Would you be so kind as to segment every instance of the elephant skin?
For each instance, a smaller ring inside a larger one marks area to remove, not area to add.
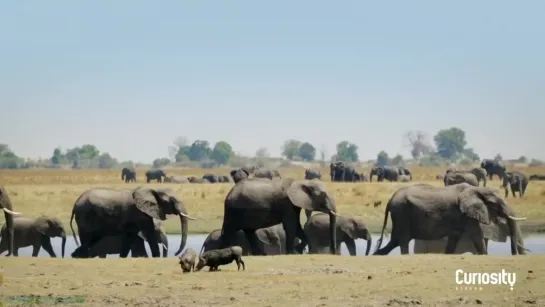
[[[12,203],[10,199],[7,191],[2,184],[0,186],[0,208],[4,212],[6,231],[3,237],[6,240],[8,248],[8,252],[7,256],[11,256],[14,251],[14,217],[22,215],[22,213],[17,212],[13,210]]]
[[[408,168],[404,167],[398,167],[399,173],[399,175],[403,175],[408,176],[410,180],[414,179],[412,177],[412,173]]]
[[[479,185],[482,180],[483,182],[483,186],[486,187],[487,181],[487,173],[486,169],[479,167],[475,168],[470,169],[472,170],[460,170],[453,168],[451,168],[447,169],[446,174],[453,172],[466,173],[470,173],[476,176]]]
[[[231,170],[230,175],[233,180],[235,184],[243,180],[248,178],[250,174],[247,170],[241,168],[239,169]]]
[[[125,181],[127,183],[132,182],[136,182],[136,173],[134,169],[132,168],[123,167],[122,172],[121,179]]]
[[[516,172],[505,172],[503,179],[502,187],[505,191],[505,197],[508,197],[508,188],[510,188],[514,199],[516,196],[515,192],[519,192],[519,197],[523,197],[529,182],[529,179],[527,175],[520,172],[514,171]]]
[[[391,182],[395,182],[398,181],[398,177],[400,172],[398,168],[397,167],[389,166],[376,166],[371,169],[369,176],[369,181],[372,182],[372,178],[375,174],[377,177],[377,182],[381,182],[385,179]]]
[[[244,271],[245,269],[245,264],[242,258],[242,248],[239,246],[231,246],[226,248],[217,250],[213,250],[205,252],[199,256],[199,261],[195,270],[200,271],[205,265],[210,267],[209,271],[218,271],[218,266],[229,264],[235,261],[237,265],[239,271],[241,263]]]
[[[305,169],[305,174],[304,179],[309,180],[316,179],[321,180],[321,174],[319,170],[317,169]]]
[[[512,255],[525,254],[523,244],[522,235],[516,221],[525,219],[516,218],[513,211],[501,197],[497,190],[486,187],[477,187],[464,183],[445,187],[436,187],[426,184],[418,184],[398,189],[389,200],[386,208],[382,231],[374,255],[386,255],[399,246],[402,254],[409,254],[409,243],[412,239],[427,240],[438,240],[448,236],[448,242],[445,253],[450,254],[454,253],[458,241],[462,233],[467,232],[474,244],[478,254],[487,254],[486,247],[484,243],[484,235],[480,224],[497,224],[504,220],[508,228],[508,233],[511,238],[511,251]],[[391,214],[392,224],[391,237],[389,242],[385,247],[380,248],[389,213]]]
[[[171,189],[156,189],[140,187],[133,190],[121,190],[102,188],[96,188],[85,191],[74,204],[70,222],[70,226],[74,234],[74,239],[79,246],[71,221],[75,218],[81,243],[78,249],[82,249],[82,253],[88,253],[90,248],[101,239],[108,236],[125,235],[120,254],[120,258],[126,258],[134,240],[138,237],[139,231],[148,240],[153,257],[160,257],[159,243],[155,234],[156,225],[155,220],[165,221],[167,215],[178,215],[180,219],[182,240],[176,255],[180,254],[186,244],[188,232],[188,220],[193,218],[189,216],[183,204]],[[75,253],[80,255],[80,251]]]
[[[220,181],[220,177],[218,175],[212,174],[206,174],[202,176],[203,181],[204,180],[206,180],[211,183],[219,183]]]
[[[271,179],[271,180],[276,177],[279,178],[281,178],[279,171],[274,169],[269,169],[261,168],[257,170],[256,170],[253,175],[254,178],[264,178]]]
[[[545,174],[533,174],[529,176],[529,180],[532,181],[545,181]]]
[[[158,183],[161,183],[164,177],[165,179],[167,176],[163,170],[159,169],[154,169],[152,170],[148,170],[145,174],[147,183],[150,183],[151,180],[157,180]]]
[[[333,163],[330,164],[330,173],[331,181],[334,182],[352,182],[356,181],[356,175],[357,173],[354,167],[348,165],[344,162],[340,161]]]
[[[407,182],[411,181],[411,177],[408,175],[398,175],[398,182]]]
[[[188,178],[189,182],[192,183],[201,184],[206,183],[210,183],[210,181],[208,179],[196,177],[195,176],[191,176],[189,177]]]
[[[189,179],[187,177],[183,176],[168,176],[167,178],[166,176],[164,181],[170,183],[178,183],[183,184],[190,183]]]
[[[228,183],[232,182],[232,180],[230,176],[224,175],[218,175],[219,183]]]
[[[18,217],[14,218],[14,246],[13,255],[18,257],[18,249],[23,247],[32,246],[33,248],[32,257],[37,257],[42,246],[51,257],[56,257],[56,255],[51,244],[51,238],[56,237],[62,238],[61,253],[62,258],[64,258],[66,242],[66,233],[61,221],[58,218],[45,216],[39,216],[41,217],[34,218]],[[7,231],[6,225],[3,225],[0,231],[0,234],[2,238],[0,242],[0,254],[7,250],[8,250]]]
[[[461,183],[467,183],[473,186],[479,186],[479,183],[477,178],[474,174],[470,173],[462,172],[452,171],[447,173],[446,172],[444,179],[444,184],[445,186],[449,186]]]
[[[500,181],[503,177],[505,172],[506,172],[506,168],[504,164],[500,161],[497,161],[489,159],[484,159],[481,163],[481,168],[484,168],[487,172],[489,181],[493,179],[493,175],[497,175],[500,179]]]
[[[355,173],[354,176],[354,181],[368,182],[369,180],[369,176],[365,174],[361,173]]]
[[[355,239],[363,239],[367,241],[366,253],[364,254],[368,255],[372,244],[372,238],[370,233],[361,219],[350,217],[341,216],[337,218],[337,227],[336,231],[337,237],[337,254],[340,255],[341,249],[341,243],[345,244],[351,256],[356,256],[356,248]],[[309,248],[309,254],[319,254],[329,253],[329,246],[330,244],[328,239],[329,219],[327,214],[321,213],[315,213],[307,221],[304,227],[305,234],[308,240]]]
[[[179,263],[181,267],[183,273],[188,273],[192,271],[194,272],[195,270],[195,266],[196,262],[197,254],[195,250],[191,248],[187,248],[179,257]]]
[[[307,242],[303,230],[300,224],[300,209],[328,213],[330,218],[330,226],[331,249],[332,253],[336,254],[336,208],[334,199],[327,191],[323,182],[314,180],[295,180],[291,178],[272,180],[253,178],[248,178],[234,185],[225,198],[224,207],[224,216],[222,228],[222,248],[232,246],[231,242],[236,236],[236,232],[243,229],[251,248],[252,255],[264,255],[258,245],[255,233],[257,229],[269,227],[277,224],[282,223],[286,234],[286,254],[293,254],[297,253],[294,245],[296,236],[300,238],[304,246]]]

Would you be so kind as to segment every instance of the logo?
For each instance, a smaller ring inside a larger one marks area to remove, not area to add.
[[[502,269],[501,272],[486,273],[478,272],[466,272],[460,269],[455,271],[455,278],[457,286],[455,290],[482,290],[482,285],[504,285],[509,286],[512,292],[514,285],[516,282],[516,273],[509,273]]]

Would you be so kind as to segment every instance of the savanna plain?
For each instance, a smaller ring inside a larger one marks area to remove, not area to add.
[[[246,271],[237,272],[235,264],[220,267],[221,272],[202,272],[182,274],[176,258],[149,259],[62,259],[19,257],[0,257],[2,279],[0,289],[5,305],[26,305],[39,302],[15,297],[36,295],[50,298],[46,302],[53,302],[58,297],[85,297],[85,305],[102,306],[190,306],[258,304],[264,306],[279,306],[289,304],[296,306],[406,306],[416,305],[431,306],[485,305],[504,306],[545,306],[545,255],[530,254],[522,256],[424,255],[359,257],[319,255],[244,257]],[[68,231],[72,206],[81,193],[94,187],[133,188],[143,185],[172,188],[183,202],[189,214],[198,219],[189,223],[190,233],[208,233],[221,227],[223,215],[223,200],[233,184],[191,184],[145,183],[144,169],[137,169],[137,183],[122,183],[120,170],[21,170],[0,172],[0,184],[5,186],[15,210],[31,218],[43,214],[59,217]],[[333,183],[328,180],[328,168],[321,169],[322,177],[337,203],[338,212],[342,215],[356,216],[364,220],[372,232],[379,232],[384,218],[384,207],[394,191],[403,186],[419,182],[442,186],[442,181],[435,179],[436,175],[444,173],[445,168],[423,167],[411,167],[414,181],[407,183],[372,182],[344,183]],[[508,197],[507,201],[519,216],[528,218],[520,224],[524,234],[545,231],[545,181],[531,181],[523,198]],[[456,268],[469,272],[497,272],[503,269],[518,274],[513,291],[506,285],[486,285],[480,290],[456,289],[455,274]],[[166,169],[167,175],[201,175],[208,173],[228,175],[229,169],[174,169]],[[279,169],[282,176],[303,179],[305,170],[299,168]],[[164,227],[169,234],[179,233],[179,221],[174,217],[165,221]],[[518,168],[527,174],[544,174],[545,168]],[[499,189],[501,182],[496,176],[488,185]],[[77,304],[69,300],[62,304],[73,305]],[[368,174],[368,168],[359,170]],[[391,224],[388,220],[387,232]]]

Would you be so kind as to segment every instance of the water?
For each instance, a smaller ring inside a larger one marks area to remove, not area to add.
[[[527,249],[532,251],[527,254],[545,254],[545,235],[530,235],[524,239],[524,244]],[[489,255],[511,255],[509,239],[504,243],[489,241],[488,248]],[[187,241],[186,248],[192,248],[199,252],[207,235],[189,235]],[[181,235],[168,235],[169,247],[168,256],[172,258],[180,243],[181,239]],[[75,250],[76,246],[72,236],[68,236],[66,244],[66,257],[70,258],[70,254]],[[357,256],[365,256],[365,250],[367,242],[363,240],[356,240]],[[51,241],[56,254],[60,258],[61,250],[61,238],[53,238]],[[19,248],[19,256],[32,256],[32,247]],[[373,235],[373,241],[370,253],[373,252],[377,241],[379,237],[378,235]],[[39,257],[50,257],[42,247],[39,253]],[[343,243],[341,246],[341,253],[344,255],[349,255],[348,251]],[[400,255],[400,249],[396,248],[389,255]],[[390,238],[385,237],[383,241],[382,247],[386,245]],[[412,254],[414,240],[410,242],[409,250]],[[146,249],[151,257],[151,252],[146,243]],[[106,257],[118,257],[118,255],[109,255]]]

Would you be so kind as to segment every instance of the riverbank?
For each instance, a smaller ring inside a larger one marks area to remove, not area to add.
[[[247,270],[237,272],[235,263],[220,267],[221,272],[201,272],[182,274],[175,258],[158,259],[64,259],[13,257],[2,259],[3,279],[2,292],[5,301],[28,300],[30,295],[43,296],[47,301],[63,296],[65,301],[85,300],[86,306],[145,306],[149,305],[166,306],[226,306],[255,305],[276,307],[289,305],[324,306],[433,306],[476,305],[480,304],[498,306],[539,306],[545,304],[545,294],[542,283],[545,270],[545,256],[538,255],[516,256],[458,256],[432,255],[356,257],[321,255],[243,257]],[[513,290],[507,285],[482,285],[482,290],[466,290],[456,284],[455,272],[458,268],[468,272],[499,272],[503,269],[517,274]]]

